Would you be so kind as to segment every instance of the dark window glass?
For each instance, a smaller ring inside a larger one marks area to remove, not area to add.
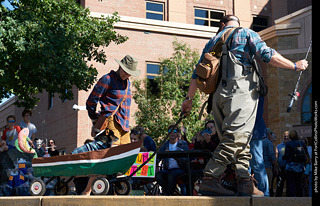
[[[210,24],[211,27],[219,27],[219,22],[213,21],[211,21]]]
[[[220,12],[211,11],[210,14],[210,18],[213,19],[221,19],[224,15],[224,13]]]
[[[197,25],[208,26],[209,25],[209,21],[208,20],[196,19],[195,20],[195,24]]]
[[[150,73],[153,74],[159,74],[160,65],[156,64],[147,64],[147,73],[150,74]]]
[[[310,85],[308,89],[304,95],[303,100],[302,98],[301,113],[301,123],[304,124],[311,123],[312,115],[312,85]]]
[[[208,11],[206,10],[195,9],[195,17],[209,18],[208,13]]]
[[[147,80],[148,78],[147,85],[147,90],[151,92],[151,94],[155,95],[159,97],[160,97],[160,90],[157,82],[154,81],[155,76],[157,76],[159,74],[160,66],[159,64],[153,64],[149,63],[151,64],[147,64]]]
[[[149,19],[159,20],[163,20],[163,15],[159,14],[151,13],[147,12],[146,14],[146,18]]]
[[[258,32],[267,28],[268,26],[268,19],[267,17],[255,16],[257,17],[253,17],[252,30],[256,31],[257,32]]]
[[[195,8],[194,13],[194,21],[196,25],[208,26],[215,27],[219,27],[219,23],[221,18],[225,15],[225,12],[216,10],[204,9]]]
[[[164,5],[163,3],[147,2],[146,3],[146,17],[147,19],[162,20],[160,21],[164,20]]]
[[[146,10],[159,12],[163,12],[163,4],[158,3],[146,2]]]

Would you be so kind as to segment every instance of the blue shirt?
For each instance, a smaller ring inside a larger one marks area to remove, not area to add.
[[[268,63],[271,59],[271,58],[276,52],[275,50],[267,46],[266,44],[257,33],[250,29],[242,28],[234,35],[231,46],[230,50],[240,62],[246,66],[252,66],[251,62],[254,55],[259,59],[266,63]],[[226,26],[224,29],[211,39],[209,41],[205,46],[203,50],[202,54],[199,60],[198,65],[202,61],[204,54],[209,52],[215,43],[216,44],[221,37],[224,32],[229,28],[235,27],[233,26]],[[194,71],[191,78],[195,79],[198,77]],[[231,35],[228,37],[231,38]]]
[[[156,151],[156,145],[152,138],[153,137],[147,136],[146,136],[144,140],[143,145],[147,150],[148,152],[151,151]]]
[[[263,113],[264,97],[261,97],[260,95],[259,99],[257,112],[256,119],[253,131],[252,139],[262,139],[267,136],[267,131],[265,122],[263,118]]]
[[[283,159],[284,153],[285,155],[285,149],[286,145],[283,141],[281,144],[277,145],[278,155],[278,162],[280,167],[285,167],[285,165],[286,161],[284,160]]]
[[[272,163],[275,159],[275,154],[273,146],[273,143],[267,138],[266,138],[262,140],[263,142],[263,154],[264,164],[266,168],[268,168],[272,167]]]

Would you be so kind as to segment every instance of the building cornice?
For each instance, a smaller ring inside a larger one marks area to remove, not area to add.
[[[115,24],[115,28],[126,29],[141,30],[139,31],[153,32],[169,34],[173,35],[177,35],[197,37],[204,38],[211,38],[215,35],[218,30],[218,27],[210,27],[188,24],[180,23],[164,21],[154,20],[141,18],[124,16],[120,16],[120,21]],[[105,13],[91,12],[91,16],[99,18],[103,15],[104,16],[108,16],[112,14]]]
[[[309,6],[307,7],[306,7],[290,14],[275,20],[275,24],[276,24],[288,23],[288,21],[295,21],[297,17],[299,19],[300,19],[304,17],[305,16],[311,15],[312,7],[313,6]]]
[[[258,34],[261,36],[262,40],[266,41],[267,40],[277,36],[277,37],[281,36],[296,35],[300,34],[300,31],[301,27],[300,23],[289,23],[287,24],[281,24],[272,26],[259,32]]]
[[[264,41],[265,41],[272,38],[276,36],[300,35],[301,26],[300,23],[293,23],[301,19],[311,15],[312,10],[312,6],[307,6],[309,7],[304,8],[285,16],[275,20],[275,25],[268,28],[259,32],[259,34]]]

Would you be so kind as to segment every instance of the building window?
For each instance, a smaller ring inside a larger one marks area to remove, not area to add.
[[[225,15],[225,11],[214,10],[206,9],[195,8],[194,10],[195,24],[198,25],[214,27],[219,27],[219,23],[221,18]]]
[[[67,99],[63,99],[62,102],[63,103],[67,101]],[[68,93],[68,89],[65,89],[65,93],[67,94]]]
[[[158,83],[154,81],[154,78],[157,76],[159,76],[160,65],[156,63],[147,63],[147,90],[151,92],[151,94],[155,95],[160,97],[160,89]]]
[[[164,3],[155,2],[151,1],[146,1],[146,18],[149,19],[159,20],[163,21],[164,19]]]
[[[310,83],[310,85],[303,97],[301,107],[301,123],[304,124],[308,124],[312,122],[312,90],[312,86]]]
[[[255,16],[253,17],[252,30],[255,30],[253,31],[258,32],[267,28],[268,26],[268,17],[259,16]]]
[[[53,94],[52,93],[48,93],[48,110],[52,109],[53,107]]]

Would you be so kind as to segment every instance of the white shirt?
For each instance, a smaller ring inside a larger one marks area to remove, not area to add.
[[[180,168],[177,162],[174,158],[169,158],[169,162],[168,169],[179,168]],[[175,151],[177,150],[177,146],[178,142],[174,143],[176,144],[171,144],[169,141],[169,151]]]
[[[19,126],[22,128],[20,129],[27,128],[29,129],[29,133],[28,137],[31,139],[32,139],[32,135],[37,132],[37,128],[36,127],[33,123],[31,123],[28,125],[23,121],[22,120],[19,124]]]

